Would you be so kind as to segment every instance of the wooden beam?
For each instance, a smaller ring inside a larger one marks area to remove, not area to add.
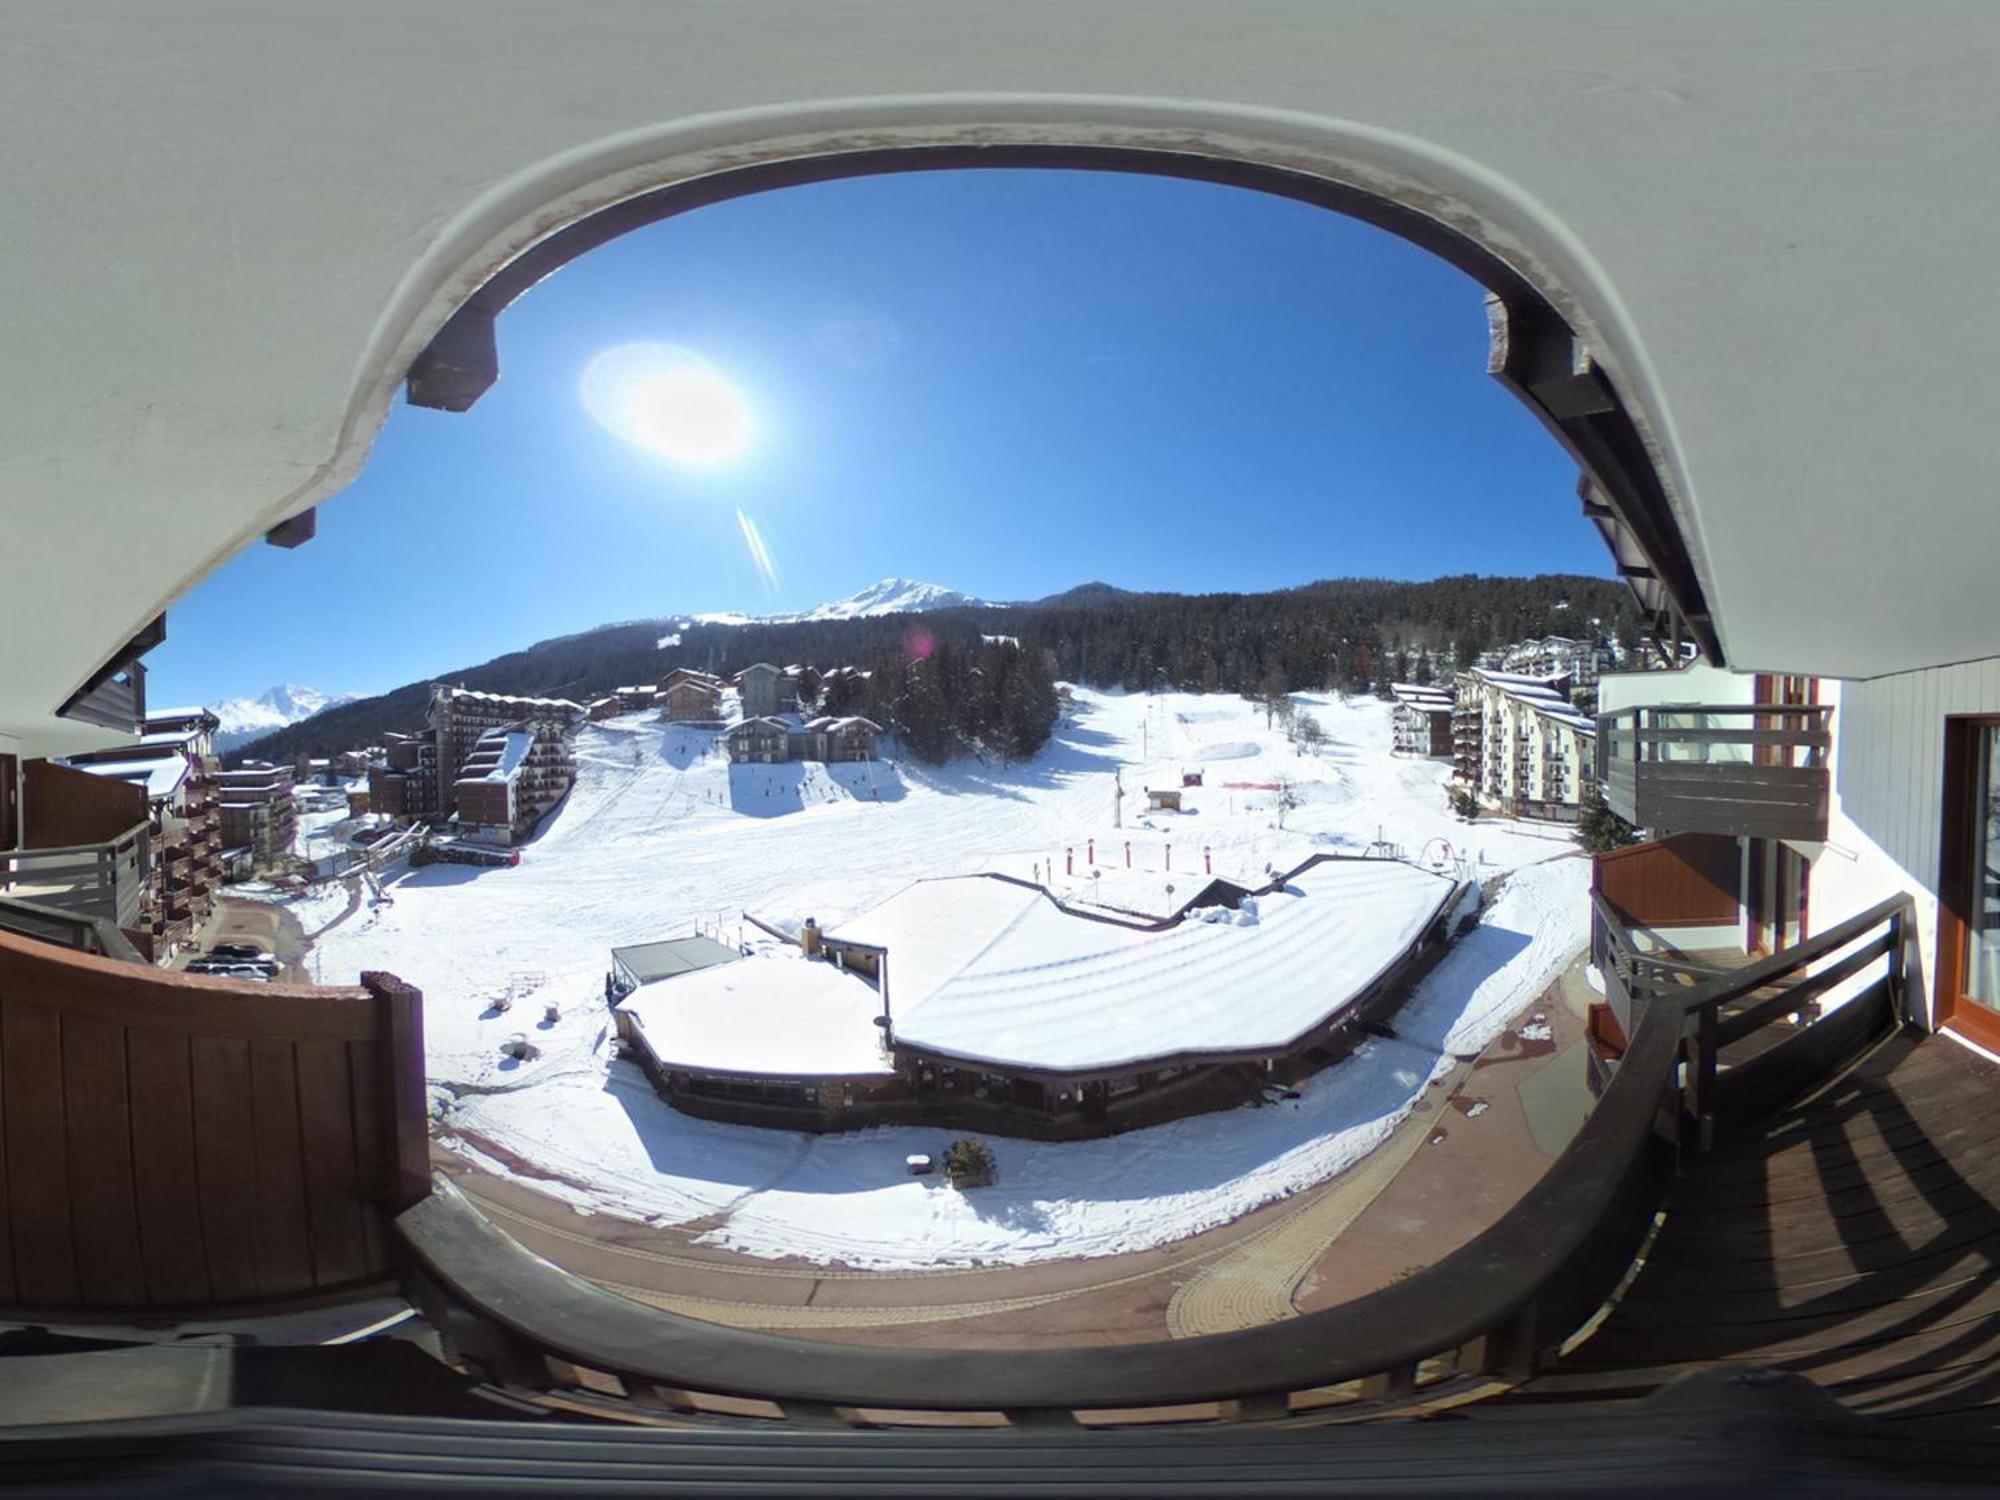
[[[277,524],[266,532],[265,539],[268,544],[288,549],[293,549],[313,539],[316,534],[316,507],[306,510]]]

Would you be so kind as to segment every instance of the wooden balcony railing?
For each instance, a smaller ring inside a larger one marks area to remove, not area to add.
[[[122,964],[0,931],[0,1262],[0,1311],[6,1321],[253,1310],[300,1299],[354,1294],[392,1282],[397,1268],[390,1217],[428,1191],[420,994],[388,975],[364,974],[360,988],[245,984]]]
[[[0,894],[88,917],[104,919],[121,928],[133,925],[137,920],[150,861],[151,836],[149,825],[141,821],[108,842],[47,848],[0,851]]]
[[[1826,835],[1829,795],[1826,753],[1830,745],[1827,706],[1726,705],[1637,706],[1598,716],[1596,777],[1609,808],[1630,823],[1660,832],[1683,832],[1816,840]]]
[[[609,1391],[643,1401],[711,1396],[762,1399],[780,1415],[825,1418],[834,1407],[890,1411],[995,1411],[1018,1417],[1146,1407],[1170,1415],[1223,1403],[1247,1419],[1342,1407],[1358,1413],[1400,1402],[1467,1398],[1537,1371],[1617,1293],[1676,1177],[1680,1158],[1773,1100],[1805,1091],[1892,1025],[1899,1012],[1910,903],[1901,895],[1811,941],[1745,970],[1653,995],[1596,1106],[1557,1163],[1508,1213],[1462,1248],[1384,1289],[1338,1307],[1243,1332],[1147,1344],[1002,1352],[868,1347],[727,1327],[639,1305],[528,1253],[446,1183],[397,1222],[424,1271],[416,1293],[438,1324],[459,1330],[458,1352],[513,1385],[560,1390],[559,1404],[604,1404]],[[1866,985],[1831,1015],[1811,1021],[1750,1064],[1728,1067],[1725,1038],[1780,1019],[1771,987],[1789,982],[1794,1003],[1823,997],[1833,985],[1859,979]]]

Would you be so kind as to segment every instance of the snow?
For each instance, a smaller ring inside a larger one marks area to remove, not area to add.
[[[527,757],[535,742],[535,734],[523,731],[508,731],[505,736],[505,742],[496,765],[486,773],[484,779],[490,782],[504,782],[514,775]]]
[[[823,959],[807,959],[792,948],[775,946],[749,957],[639,986],[618,1007],[634,1016],[646,1047],[663,1066],[766,1077],[800,1074],[826,1078],[892,1075],[875,1019],[881,1007],[874,987]]]
[[[1451,1055],[1477,1050],[1535,999],[1584,941],[1587,865],[1573,851],[1568,831],[1492,817],[1465,824],[1444,804],[1445,764],[1390,756],[1391,704],[1296,694],[1329,735],[1317,753],[1300,753],[1254,704],[1230,696],[1116,694],[1079,688],[1050,746],[1028,763],[728,765],[715,731],[662,722],[649,711],[584,726],[577,735],[578,784],[512,870],[438,864],[383,877],[391,905],[354,900],[338,882],[297,903],[322,983],[349,983],[362,968],[393,971],[424,991],[427,1069],[440,1129],[501,1170],[590,1210],[673,1224],[714,1217],[710,1240],[756,1254],[877,1265],[1029,1261],[1163,1244],[1325,1179],[1376,1145]],[[1514,870],[1477,929],[1456,942],[1397,1019],[1398,1040],[1375,1038],[1282,1105],[1205,1116],[1096,1143],[999,1142],[1002,1184],[963,1196],[906,1176],[904,1155],[942,1150],[944,1131],[893,1128],[820,1138],[698,1121],[659,1101],[636,1065],[612,1062],[611,1017],[601,1001],[609,948],[707,931],[735,945],[747,910],[784,924],[814,916],[831,931],[924,876],[1059,869],[1069,847],[1082,885],[1092,839],[1100,868],[1146,872],[1197,870],[1206,845],[1218,872],[1254,885],[1320,851],[1358,854],[1383,838],[1430,866],[1448,847],[1483,879]],[[1146,817],[1143,785],[1175,785],[1208,744],[1250,745],[1257,753],[1229,762],[1231,781],[1292,784],[1299,805],[1282,810],[1278,793],[1223,785],[1219,774],[1184,792],[1188,814]],[[499,1045],[553,999],[561,1019],[528,1027],[540,1058],[504,1058]]]
[[[313,716],[327,709],[359,698],[359,694],[328,695],[310,687],[282,683],[253,698],[231,698],[214,705],[208,710],[216,715],[220,725],[212,741],[219,754],[267,734]],[[167,711],[156,717],[173,717],[184,711]]]
[[[180,755],[166,755],[149,758],[108,761],[89,761],[76,764],[73,768],[96,776],[143,784],[149,801],[156,801],[169,796],[186,780],[192,769],[187,759]]]
[[[989,1136],[1000,1166],[1000,1184],[964,1195],[908,1174],[907,1156],[942,1152],[951,1132],[900,1126],[823,1137],[735,1127],[686,1116],[661,1102],[635,1066],[616,1064],[606,1077],[571,1071],[539,1088],[484,1093],[451,1118],[456,1145],[495,1172],[512,1171],[495,1147],[536,1164],[521,1180],[580,1209],[661,1225],[719,1218],[698,1242],[749,1254],[884,1270],[1039,1262],[1144,1250],[1214,1227],[1325,1180],[1352,1165],[1384,1140],[1456,1054],[1476,1053],[1555,978],[1584,938],[1588,865],[1561,857],[1511,876],[1482,926],[1428,975],[1398,1021],[1396,1038],[1370,1038],[1349,1058],[1305,1083],[1297,1100],[1187,1119],[1094,1142],[1044,1143]]]
[[[1281,890],[1258,898],[1252,923],[1189,921],[1152,933],[1066,913],[1042,892],[988,877],[968,876],[922,882],[828,935],[886,947],[896,1037],[913,1048],[963,1059],[1055,1072],[1113,1068],[1159,1057],[1281,1051],[1371,985],[1438,916],[1454,885],[1449,878],[1388,860],[1336,860],[1302,869]]]

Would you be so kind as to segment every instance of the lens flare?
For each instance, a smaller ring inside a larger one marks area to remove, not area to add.
[[[589,361],[580,380],[580,396],[585,409],[605,428],[626,441],[688,466],[712,466],[739,456],[748,445],[753,429],[746,404],[731,382],[699,355],[683,347],[661,343],[631,343],[606,350]]]
[[[776,593],[778,586],[777,572],[770,553],[754,521],[742,510],[738,508],[736,515],[754,566],[769,592]]]
[[[926,660],[931,656],[935,648],[935,639],[929,631],[921,627],[915,627],[906,633],[903,644],[906,658],[913,662]]]

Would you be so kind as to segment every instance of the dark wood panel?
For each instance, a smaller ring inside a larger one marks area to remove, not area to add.
[[[197,1185],[212,1293],[219,1301],[246,1300],[257,1296],[254,1122],[251,1093],[249,1043],[241,1039],[198,1037],[190,1039]]]
[[[1732,838],[1704,834],[1677,834],[1598,857],[1593,866],[1593,888],[1634,926],[1656,927],[1724,925],[1738,919],[1739,854]]]
[[[17,1293],[25,1305],[74,1306],[80,1298],[70,1218],[70,1189],[63,1126],[60,1018],[53,1011],[0,1003],[0,1072],[6,1112],[3,1143],[7,1162]]]
[[[357,1164],[353,1126],[354,1107],[347,1046],[336,1042],[300,1042],[295,1053],[301,1144],[313,1279],[318,1286],[339,1285],[362,1278],[370,1269],[363,1225],[367,1216]]]
[[[65,1017],[62,1022],[62,1057],[65,1145],[74,1187],[70,1207],[81,1302],[96,1307],[138,1306],[146,1302],[138,1213],[133,1191],[132,1126],[128,1097],[125,1032],[104,1020]]]
[[[167,1306],[197,1304],[211,1297],[201,1208],[195,1134],[192,1067],[188,1039],[147,1033],[132,1046],[127,1059],[134,1121],[133,1142],[135,1189],[146,1277],[147,1303]]]
[[[146,789],[134,784],[99,776],[46,760],[29,760],[24,767],[21,816],[24,848],[32,849],[104,843],[118,839],[149,816]]]
[[[307,1206],[294,1049],[292,1044],[259,1039],[249,1042],[249,1070],[254,1126],[254,1180],[256,1272],[259,1289],[269,1295],[280,1295],[313,1285],[310,1227]]]
[[[396,1164],[388,1146],[388,1128],[381,1106],[384,1046],[373,1041],[346,1043],[349,1067],[350,1113],[359,1197],[372,1210],[392,1206],[396,1190]],[[390,1233],[383,1212],[371,1211],[362,1214],[363,1240],[368,1265],[378,1267],[390,1263]]]

